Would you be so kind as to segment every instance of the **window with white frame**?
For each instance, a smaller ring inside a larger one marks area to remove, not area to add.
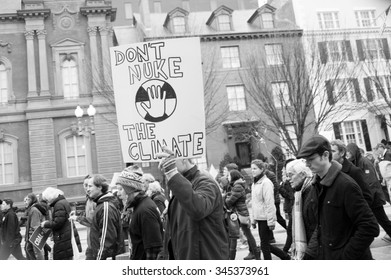
[[[359,11],[355,11],[356,20],[358,28],[359,27],[375,27],[376,25],[375,10],[357,10]]]
[[[339,22],[338,12],[318,12],[318,20],[320,29],[336,29],[340,27]]]
[[[62,81],[63,85],[63,92],[64,98],[70,99],[77,98],[79,95],[79,84],[78,69],[76,61],[72,58],[68,57],[63,60],[63,61],[61,65]]]
[[[0,62],[0,103],[7,103],[8,101],[8,72],[4,64]]]
[[[162,9],[161,8],[161,1],[154,1],[153,3],[154,9],[154,13],[161,13]]]
[[[356,95],[354,85],[351,79],[340,79],[335,81],[333,94],[334,98],[340,102],[347,103],[357,102]]]
[[[391,95],[391,76],[375,76],[377,77],[373,77],[369,78],[370,84],[370,88],[374,100],[383,100],[384,98],[385,97],[389,99]]]
[[[345,41],[331,41],[327,42],[327,49],[330,60],[334,62],[343,61],[348,61],[348,53],[346,47]]]
[[[233,46],[231,47],[221,47],[221,53],[223,65],[223,68],[237,68],[241,66],[240,64],[239,51],[239,47],[237,46]]]
[[[260,15],[261,17],[261,23],[263,28],[274,28],[274,24],[273,15],[272,13],[264,13]]]
[[[362,130],[361,123],[360,121],[348,121],[340,123],[339,128],[339,129],[341,136],[341,138],[345,144],[354,143],[358,145],[363,145],[364,143],[364,139]]]
[[[227,86],[227,92],[229,108],[230,111],[241,111],[246,110],[245,94],[244,87],[243,85],[238,85],[234,86]]]
[[[222,14],[217,17],[218,29],[220,31],[230,31],[231,29],[231,21],[230,16],[225,14]]]
[[[76,135],[72,135],[65,138],[65,151],[66,163],[67,177],[75,177],[84,175],[89,173],[88,170],[87,146],[86,140],[86,136],[82,135],[80,136]]]
[[[363,44],[363,52],[365,53],[365,57],[368,59],[372,60],[383,59],[385,58],[385,54],[383,50],[383,46],[382,41],[381,39],[365,39],[367,40],[362,40]]]
[[[280,130],[280,141],[281,147],[284,152],[284,153],[287,158],[292,158],[290,157],[294,156],[292,149],[291,150],[284,139],[286,140],[286,138],[287,138],[282,130]],[[293,144],[296,148],[297,150],[298,146],[297,137],[295,130],[295,125],[293,124],[289,125],[285,125],[285,128]]]
[[[133,19],[133,12],[132,3],[124,3],[125,11],[125,18],[128,19]]]
[[[272,92],[273,96],[274,104],[276,108],[280,108],[284,106],[289,106],[291,105],[290,101],[288,83],[286,82],[274,82],[271,84],[272,88]]]
[[[11,142],[4,141],[0,143],[0,185],[12,184],[15,183],[14,165],[15,163],[14,161],[16,157],[14,154],[14,149]]]
[[[185,33],[186,31],[186,24],[185,17],[181,16],[177,16],[177,17],[172,18],[173,28],[174,33],[180,34],[181,33]]]
[[[280,44],[267,44],[266,46],[265,44],[265,49],[267,64],[270,65],[280,65],[284,63],[283,60],[282,45]]]

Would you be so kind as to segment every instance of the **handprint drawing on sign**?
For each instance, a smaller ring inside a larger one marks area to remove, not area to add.
[[[148,121],[153,122],[160,122],[170,117],[174,113],[176,106],[177,101],[175,92],[171,86],[171,85],[164,81],[156,79],[150,80],[142,84],[138,90],[136,96],[136,107],[138,112],[141,117]]]

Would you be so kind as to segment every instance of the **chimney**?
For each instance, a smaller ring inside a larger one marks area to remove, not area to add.
[[[141,20],[146,29],[150,29],[151,27],[151,19],[150,14],[149,1],[147,0],[139,0],[139,11],[141,16]]]

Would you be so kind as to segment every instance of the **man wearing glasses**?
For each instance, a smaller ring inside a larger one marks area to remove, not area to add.
[[[364,198],[360,189],[356,182],[346,174],[341,171],[342,167],[340,164],[332,160],[331,146],[328,140],[322,136],[316,135],[309,139],[301,148],[297,158],[304,158],[308,167],[315,174],[314,187],[310,194],[317,205],[317,229],[314,234],[316,234],[318,247],[318,259],[373,259],[369,247],[373,240],[379,233],[379,228],[373,214]]]

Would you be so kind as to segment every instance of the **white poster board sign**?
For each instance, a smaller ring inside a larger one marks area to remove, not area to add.
[[[183,38],[176,39],[153,41],[115,47],[110,48],[114,91],[119,131],[124,162],[145,162],[158,161],[157,154],[162,151],[162,146],[166,146],[181,158],[202,157],[205,152],[205,128],[204,95],[202,72],[200,42],[200,38]]]

